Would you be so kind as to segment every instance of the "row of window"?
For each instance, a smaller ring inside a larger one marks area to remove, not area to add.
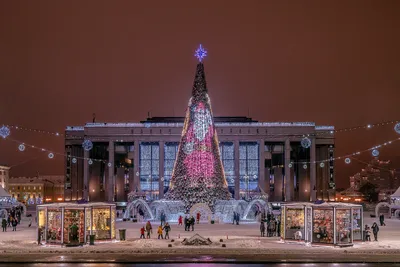
[[[14,189],[17,188],[17,190],[21,190],[21,188],[23,188],[22,190],[26,190],[27,187],[27,190],[31,190],[31,186],[26,186],[28,187],[22,186],[24,187],[20,186],[16,186],[18,187],[13,186],[12,189],[12,190],[16,190]],[[32,190],[36,190],[36,188],[38,187],[34,186],[33,185]],[[38,188],[38,190],[41,190],[42,189],[40,185]]]
[[[159,154],[159,144],[156,142],[152,143],[148,142],[144,142],[140,144],[140,155],[139,159],[140,179],[141,189],[144,191],[159,191],[159,180],[160,176],[164,178],[164,187],[167,191],[171,179],[176,157],[178,152],[179,143],[175,142],[168,142],[164,144],[164,172],[160,175],[159,170],[160,159]],[[239,164],[240,186],[240,190],[255,190],[258,184],[259,170],[259,146],[257,142],[239,142]],[[234,166],[235,162],[234,149],[234,142],[220,142],[220,153],[228,185],[233,191],[235,173]]]

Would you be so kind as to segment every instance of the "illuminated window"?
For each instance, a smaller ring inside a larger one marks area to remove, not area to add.
[[[220,150],[221,160],[223,164],[225,174],[227,182],[229,187],[229,191],[234,195],[235,176],[234,163],[235,165],[234,154],[234,143],[232,142],[220,142]]]
[[[158,186],[159,172],[159,146],[158,142],[144,142],[140,144],[140,179],[141,189],[144,191],[158,191],[159,185]]]
[[[259,146],[257,142],[240,142],[239,151],[239,163],[240,185],[240,191],[248,191],[255,190],[258,184],[259,168]]]

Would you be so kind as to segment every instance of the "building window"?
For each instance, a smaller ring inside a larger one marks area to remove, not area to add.
[[[33,189],[36,190],[36,186],[34,186]]]
[[[17,189],[20,190],[20,186],[18,186]]]
[[[239,163],[240,185],[240,189],[241,193],[243,193],[245,197],[248,197],[249,192],[254,190],[257,188],[259,175],[259,146],[257,142],[240,142],[239,151]]]
[[[140,144],[140,179],[141,189],[146,192],[151,192],[149,197],[153,199],[154,192],[158,193],[159,185],[158,186],[159,172],[159,146],[158,142],[144,142]]]
[[[234,164],[235,166],[234,151],[234,143],[232,142],[220,142],[220,151],[221,159],[224,169],[226,179],[228,184],[229,190],[232,194],[233,196],[234,194],[235,180],[235,169]]]
[[[172,174],[175,162],[179,147],[179,143],[177,142],[166,142],[164,145],[164,189],[165,193],[168,190],[170,181],[172,177]]]

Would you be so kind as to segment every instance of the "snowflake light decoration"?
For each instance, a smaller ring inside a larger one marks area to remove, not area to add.
[[[108,167],[111,167],[112,165],[110,161],[108,164]]]
[[[346,158],[345,161],[346,164],[350,164],[351,163],[351,159],[350,158]]]
[[[394,129],[396,132],[396,133],[400,134],[400,122],[396,124],[394,128]]]
[[[83,147],[85,151],[89,151],[93,148],[93,144],[90,140],[86,139],[82,144],[82,148]]]
[[[76,164],[77,163],[77,159],[76,158],[72,158],[72,163]]]
[[[198,58],[199,62],[202,62],[203,58],[207,56],[207,51],[203,48],[201,44],[200,44],[199,48],[196,50],[194,55]]]
[[[7,126],[3,125],[0,129],[0,136],[5,139],[6,138],[10,135],[10,130]]]
[[[375,149],[372,151],[372,156],[377,157],[379,156],[379,150]]]
[[[293,166],[292,162],[291,164],[290,162],[288,165],[289,168],[292,168]]]
[[[25,145],[24,144],[20,144],[18,148],[20,150],[18,151],[22,151],[21,152],[25,150]]]
[[[301,146],[304,148],[309,148],[311,145],[311,140],[307,137],[306,137],[302,139],[301,142]]]
[[[308,166],[306,165],[308,164],[304,164],[303,167],[305,169],[307,169]]]
[[[324,162],[321,162],[320,165],[321,169],[322,168],[325,166]]]
[[[54,158],[54,154],[53,153],[49,153],[48,156],[48,158],[53,159]]]
[[[94,164],[93,163],[92,159],[89,159],[88,164],[90,165]]]

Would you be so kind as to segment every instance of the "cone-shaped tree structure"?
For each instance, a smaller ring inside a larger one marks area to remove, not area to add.
[[[198,63],[192,92],[192,96],[189,101],[177,156],[170,184],[169,190],[165,196],[166,199],[183,201],[187,210],[196,203],[206,203],[212,210],[215,200],[228,200],[232,197],[228,190],[227,184],[221,160],[217,135],[214,124],[210,101],[207,91],[204,69],[202,62]]]

